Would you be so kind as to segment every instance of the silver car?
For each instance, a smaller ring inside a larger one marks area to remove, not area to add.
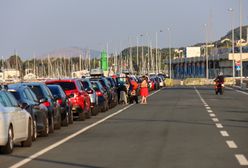
[[[21,141],[21,145],[25,147],[29,147],[32,145],[33,127],[33,122],[30,114],[24,109],[25,107],[21,108],[19,107],[17,102],[13,95],[10,93],[6,91],[1,90],[0,93],[0,149],[1,153],[8,154],[12,152],[14,147],[15,142],[16,143],[20,143]]]
[[[81,79],[81,82],[85,91],[87,92],[90,97],[91,105],[91,111],[92,115],[97,115],[100,111],[101,110],[98,102],[98,97],[95,90],[94,90],[92,85],[89,79],[87,78],[83,78],[85,79]]]

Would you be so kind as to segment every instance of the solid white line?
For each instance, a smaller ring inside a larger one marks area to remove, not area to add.
[[[239,93],[241,93],[247,95],[248,95],[248,93],[243,91],[237,90],[233,88],[229,87],[225,87],[227,88],[235,91]]]
[[[234,148],[238,148],[235,142],[233,141],[226,141],[226,142],[229,147],[229,148],[234,149]]]
[[[224,137],[229,137],[229,135],[227,131],[220,131],[221,135]]]
[[[217,118],[213,118],[211,119],[215,122],[219,122],[219,119]]]
[[[248,93],[243,91],[237,90],[235,90],[236,92],[241,93],[247,95],[248,95]]]
[[[217,116],[213,113],[208,114],[211,116],[209,117],[215,117]]]
[[[84,132],[96,126],[113,117],[117,115],[127,109],[134,105],[135,104],[130,104],[132,105],[129,105],[106,117],[78,131],[63,139],[55,143],[32,155],[25,159],[18,162],[10,167],[11,168],[18,168],[24,165],[38,157],[51,150],[66,142]],[[156,90],[158,91],[154,92],[148,96],[153,96],[151,95],[155,94],[161,90]]]
[[[218,123],[216,123],[216,127],[219,128],[223,128],[222,124]]]
[[[238,161],[239,161],[240,165],[245,166],[247,166],[248,164],[248,162],[245,156],[241,154],[236,154],[235,156]]]
[[[210,113],[213,113],[213,111],[211,110],[206,110]]]

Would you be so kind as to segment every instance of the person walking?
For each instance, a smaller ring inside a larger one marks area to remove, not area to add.
[[[141,84],[140,88],[141,86],[140,90],[140,94],[142,98],[141,99],[141,104],[147,104],[147,97],[149,93],[148,92],[148,78],[146,76],[142,76],[142,80]]]

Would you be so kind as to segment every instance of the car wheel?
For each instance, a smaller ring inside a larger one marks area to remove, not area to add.
[[[31,123],[31,119],[29,119],[28,130],[28,136],[26,141],[21,142],[22,147],[30,147],[32,144],[32,134],[31,136],[32,128],[31,124],[32,125]]]
[[[32,141],[35,141],[37,138],[37,122],[35,118],[33,121],[33,134]]]
[[[54,133],[54,117],[52,115],[50,120],[49,127],[49,133]]]
[[[90,108],[91,109],[87,112],[86,113],[86,118],[89,119],[91,118],[92,114],[92,109]]]
[[[1,148],[1,153],[6,154],[8,154],[12,152],[14,147],[13,136],[13,130],[11,126],[8,131],[8,141],[6,145],[2,147]]]
[[[44,123],[44,129],[41,133],[41,136],[48,136],[49,132],[49,122],[47,116]]]
[[[55,125],[55,129],[61,129],[61,112],[59,112],[57,120],[57,123]]]
[[[78,116],[79,116],[78,120],[80,121],[84,121],[86,117],[85,112],[83,111],[78,110]]]
[[[65,117],[62,122],[62,126],[68,126],[69,124],[69,112],[66,112]]]
[[[69,124],[73,124],[73,120],[74,116],[73,118],[73,112],[71,110],[70,113]]]

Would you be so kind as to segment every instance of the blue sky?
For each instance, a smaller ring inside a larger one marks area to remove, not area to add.
[[[218,39],[230,30],[230,14],[227,9],[231,7],[234,9],[235,27],[239,26],[239,0],[140,0],[0,0],[0,56],[9,57],[16,50],[19,55],[24,58],[32,57],[32,54],[41,55],[57,49],[71,47],[91,48],[98,50],[105,48],[108,42],[110,52],[119,51],[131,44],[136,46],[136,37],[139,36],[139,43],[146,42],[151,39],[152,45],[155,46],[155,32],[164,31],[158,34],[158,43],[159,47],[168,47],[168,33],[167,28],[170,27],[173,47],[189,46],[199,42],[204,42],[206,29],[204,24],[208,24],[208,38],[214,40]],[[248,0],[243,0],[243,19],[243,24],[248,25],[248,11],[244,9],[248,9]],[[141,39],[139,34],[148,34]]]

